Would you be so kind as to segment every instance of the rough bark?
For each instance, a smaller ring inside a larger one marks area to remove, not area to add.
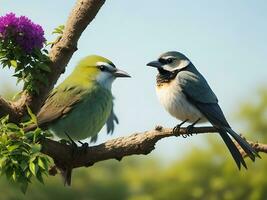
[[[124,157],[134,155],[146,155],[155,149],[155,144],[160,140],[167,137],[180,136],[187,137],[192,135],[188,134],[186,128],[181,128],[179,134],[174,135],[171,128],[163,128],[159,126],[153,130],[137,133],[135,133],[127,137],[122,137],[108,141],[99,145],[89,147],[85,149],[80,147],[77,153],[73,154],[71,146],[64,144],[59,143],[50,139],[46,139],[42,141],[42,152],[53,158],[55,162],[60,168],[64,168],[67,166],[74,168],[91,166],[95,163],[106,160],[111,159],[121,160]],[[214,127],[199,127],[193,129],[194,134],[211,133],[218,132]],[[248,141],[253,147],[256,151],[261,152],[267,153],[267,145],[255,142],[252,142]],[[244,152],[242,152],[244,156],[246,156]]]

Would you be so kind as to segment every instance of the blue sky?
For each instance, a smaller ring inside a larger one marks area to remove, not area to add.
[[[267,14],[267,2],[263,0],[252,1],[248,0],[220,1],[204,0],[200,1],[190,0],[185,1],[171,0],[161,1],[149,0],[143,1],[139,0],[133,1],[117,0],[106,2],[95,19],[82,35],[78,45],[78,51],[74,54],[65,74],[61,76],[59,82],[69,74],[80,58],[92,54],[100,54],[110,59],[119,67],[127,71],[132,75],[132,79],[117,80],[114,84],[113,91],[115,98],[115,111],[120,119],[120,124],[116,129],[114,137],[125,136],[134,132],[148,130],[159,124],[170,127],[174,126],[177,122],[160,105],[156,97],[154,88],[156,71],[145,66],[149,61],[156,59],[163,52],[170,50],[181,51],[187,55],[208,81],[220,100],[220,104],[233,127],[239,129],[231,114],[236,111],[241,103],[252,98],[257,88],[262,85],[267,83],[267,49],[266,42],[267,28],[266,24]],[[45,30],[48,41],[52,41],[54,37],[50,34],[54,28],[61,24],[64,24],[75,1],[51,0],[41,1],[1,0],[0,15],[11,11],[19,15],[26,15],[35,22],[41,24]],[[189,148],[191,144],[202,145],[204,136],[198,136],[188,139],[169,138],[161,141],[153,155],[160,155],[166,158],[176,158]],[[5,70],[0,72],[0,84],[15,85],[15,79],[10,77],[11,72]],[[111,138],[104,134],[105,130],[103,130],[100,138],[100,142]]]

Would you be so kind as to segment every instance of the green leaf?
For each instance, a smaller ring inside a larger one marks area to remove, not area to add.
[[[12,175],[12,179],[16,182],[17,179],[15,178],[17,178],[16,173],[16,171],[14,171]]]
[[[39,144],[32,145],[32,146],[31,150],[32,148],[32,153],[35,153],[40,152],[41,148],[41,145],[40,144]]]
[[[32,162],[30,162],[29,167],[30,170],[33,175],[36,176],[36,165]]]
[[[8,138],[6,134],[4,134],[0,137],[0,141],[2,144],[6,144],[8,140]]]
[[[42,70],[47,72],[51,72],[51,70],[49,66],[43,63],[41,64],[39,64],[38,67]]]
[[[20,167],[24,172],[25,170],[28,166],[27,162],[23,161],[20,163]]]
[[[65,26],[66,25],[59,25],[58,28],[62,30],[64,30]]]
[[[47,166],[43,161],[41,157],[39,157],[38,160],[38,166],[43,169],[46,170],[47,170]]]
[[[63,33],[65,26],[63,25],[59,25],[61,26],[56,27],[52,33],[53,34],[63,34]]]
[[[7,126],[8,130],[9,128],[10,130],[16,132],[14,131],[19,131],[20,129],[16,124],[12,123],[8,123]]]
[[[7,157],[6,159],[6,157],[2,157],[0,160],[0,168],[3,168],[6,164]]]
[[[10,64],[14,67],[17,68],[17,61],[15,60],[10,60]]]
[[[37,120],[37,118],[35,114],[33,113],[28,105],[26,105],[28,114],[30,115],[31,119],[32,122],[36,125],[38,125]]]
[[[36,177],[37,177],[37,180],[43,184],[44,184],[44,181],[41,173],[38,173]]]
[[[10,145],[12,146],[8,146],[7,148],[9,152],[11,152],[18,148],[19,148],[20,145]]]

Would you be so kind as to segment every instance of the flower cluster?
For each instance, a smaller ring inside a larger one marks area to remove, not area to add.
[[[34,49],[40,49],[42,48],[45,41],[44,34],[44,32],[41,26],[32,22],[30,19],[24,16],[16,17],[15,13],[9,13],[4,16],[0,17],[0,38],[5,41],[10,41],[14,43],[27,53],[31,53]]]
[[[48,51],[44,48],[43,48],[45,40],[44,36],[44,32],[41,26],[32,22],[30,19],[24,16],[17,17],[14,13],[9,13],[4,16],[0,16],[0,66],[5,67],[11,68],[11,67],[15,69],[15,72],[13,76],[17,77],[17,82],[23,81],[24,83],[23,89],[33,93],[39,93],[37,84],[48,84],[47,75],[50,71],[49,64],[50,60],[48,56]]]

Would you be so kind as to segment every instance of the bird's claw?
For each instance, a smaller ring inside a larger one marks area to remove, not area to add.
[[[172,133],[175,135],[180,136],[180,124],[177,125],[173,128]]]
[[[173,128],[172,132],[175,136],[179,136],[182,135],[184,137],[182,133],[181,135],[180,133],[180,129],[182,125],[188,121],[188,119],[185,120],[181,122],[181,123],[177,125]]]
[[[67,132],[65,132],[65,134],[68,138],[70,140],[67,141],[67,145],[68,144],[74,147],[74,148],[78,148],[78,146],[77,145]]]
[[[78,141],[81,145],[81,147],[78,147],[78,146],[74,141],[69,135],[69,134],[65,132],[65,133],[69,140],[67,141],[71,148],[71,155],[73,159],[81,153],[79,152],[85,153],[87,148],[89,145],[88,143],[84,143],[80,141]]]
[[[186,130],[186,134],[183,135],[184,138],[188,137],[193,136],[193,131],[194,125],[191,125],[187,126]]]
[[[86,142],[77,141],[81,144],[81,145],[80,149],[82,153],[84,153],[85,154],[87,150],[87,149],[89,146],[90,145]]]
[[[200,118],[198,119],[193,123],[191,125],[187,126],[186,131],[185,137],[183,135],[184,138],[192,136],[193,136],[194,133],[193,132],[194,127],[200,120]]]

